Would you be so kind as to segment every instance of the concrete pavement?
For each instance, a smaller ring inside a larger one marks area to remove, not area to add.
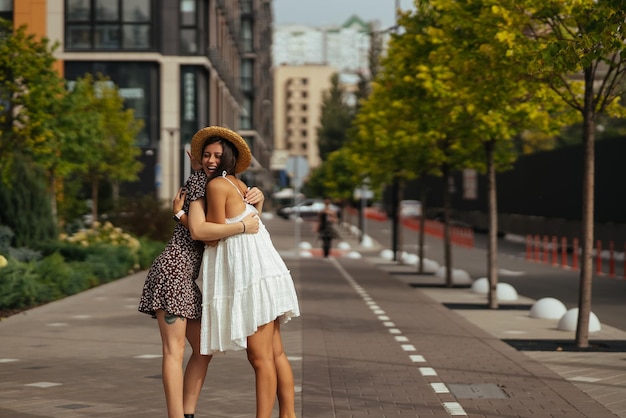
[[[331,259],[322,259],[310,223],[303,223],[295,235],[293,222],[276,218],[265,220],[276,244],[292,272],[301,303],[302,316],[282,327],[284,342],[296,377],[297,409],[299,417],[381,417],[402,416],[425,417],[626,417],[626,354],[622,351],[520,351],[502,340],[573,340],[573,333],[556,330],[555,321],[532,319],[520,306],[534,302],[522,296],[511,309],[476,309],[486,299],[466,288],[445,288],[432,276],[416,275],[414,266],[397,264],[381,257],[381,244],[361,248],[351,234],[342,237],[351,250],[335,248]],[[0,417],[24,418],[45,417],[166,417],[160,376],[161,346],[156,321],[136,311],[145,271],[0,321]],[[213,358],[195,417],[254,417],[254,375],[243,353],[230,353]],[[454,246],[455,267],[471,271],[474,279],[485,259],[484,251]],[[523,260],[508,258],[500,260],[501,269],[537,274],[549,266],[528,266]],[[626,338],[625,332],[605,326],[591,338],[615,343],[609,346],[621,347]],[[441,262],[437,241],[429,237],[427,257]],[[296,242],[309,242],[314,247],[305,258],[295,246]]]

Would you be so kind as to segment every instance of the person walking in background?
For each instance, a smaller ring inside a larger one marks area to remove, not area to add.
[[[319,239],[322,241],[323,254],[325,258],[329,257],[332,244],[332,240],[338,238],[339,236],[336,229],[336,224],[338,220],[337,215],[333,209],[332,210],[330,199],[326,198],[324,201],[324,208],[319,212],[318,217],[317,231]]]
[[[278,394],[280,418],[295,418],[295,392],[293,372],[283,348],[280,326],[300,314],[296,292],[290,272],[275,248],[264,224],[260,221],[258,234],[234,236],[206,246],[203,258],[203,305],[201,336],[201,354],[229,351],[246,350],[248,359],[254,370],[256,383],[256,418],[270,418]],[[209,175],[206,194],[207,208],[207,221],[235,225],[239,225],[250,213],[259,215],[262,209],[262,201],[254,204],[243,199],[248,186],[235,175],[246,170],[251,161],[251,153],[244,139],[233,131],[219,127],[210,127],[199,131],[192,140],[192,156],[202,155],[202,163]],[[196,226],[205,220],[200,219],[193,207],[190,228],[193,237]]]
[[[162,377],[168,414],[168,418],[193,418],[195,410],[211,356],[200,355],[200,332],[202,295],[196,282],[200,269],[204,247],[202,240],[215,240],[242,233],[256,233],[258,229],[258,218],[250,216],[243,220],[243,225],[207,224],[201,231],[197,231],[196,240],[192,239],[188,228],[190,203],[197,200],[204,201],[205,191],[208,177],[199,163],[192,158],[192,166],[194,170],[173,200],[174,217],[177,221],[171,238],[163,251],[154,261],[147,275],[140,300],[138,310],[157,319],[163,346]],[[185,347],[185,338],[190,342],[192,353],[183,374],[183,363]],[[261,191],[255,188],[247,195],[252,202],[263,201],[264,197]]]

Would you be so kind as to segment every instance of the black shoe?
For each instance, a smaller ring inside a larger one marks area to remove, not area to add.
[[[194,414],[184,414],[184,418],[194,418]]]

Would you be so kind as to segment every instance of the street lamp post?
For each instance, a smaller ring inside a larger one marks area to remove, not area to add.
[[[169,133],[171,146],[171,154],[170,158],[171,170],[170,176],[172,197],[176,196],[178,189],[176,182],[177,177],[176,174],[176,162],[177,154],[176,149],[175,136],[176,132],[179,132],[179,128],[164,128]]]

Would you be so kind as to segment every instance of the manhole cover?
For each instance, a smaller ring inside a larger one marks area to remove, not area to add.
[[[448,384],[449,390],[458,398],[482,399],[486,398],[499,399],[507,398],[506,394],[495,384]]]

